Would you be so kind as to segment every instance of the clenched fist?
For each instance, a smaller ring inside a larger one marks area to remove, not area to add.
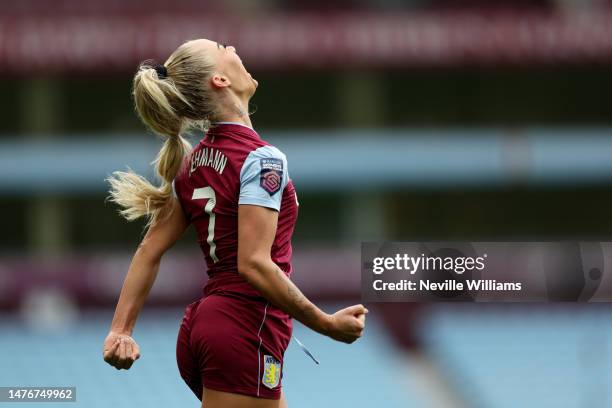
[[[365,317],[368,311],[363,305],[359,304],[338,311],[330,316],[330,323],[329,328],[326,334],[333,339],[339,341],[350,344],[362,336],[365,326]]]
[[[129,369],[132,365],[140,356],[140,350],[138,345],[134,339],[129,335],[121,334],[111,331],[104,341],[103,352],[104,361],[119,370],[122,369]]]

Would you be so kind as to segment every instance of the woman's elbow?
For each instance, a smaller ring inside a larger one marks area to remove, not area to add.
[[[239,275],[240,275],[247,280],[249,280],[253,277],[261,273],[261,271],[265,268],[266,260],[260,257],[256,256],[244,256],[239,254],[238,258],[237,267]]]

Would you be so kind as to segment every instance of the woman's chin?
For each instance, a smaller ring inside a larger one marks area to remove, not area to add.
[[[258,86],[258,81],[254,79],[251,75],[252,74],[249,74],[249,78],[253,84],[254,85],[254,89],[256,89]]]

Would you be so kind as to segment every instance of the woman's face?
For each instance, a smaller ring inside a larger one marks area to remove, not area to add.
[[[255,93],[258,83],[245,68],[234,47],[225,45],[220,43],[208,40],[199,40],[207,53],[213,57],[216,62],[216,74],[226,79],[229,83],[230,88],[239,96],[245,95],[250,98]]]

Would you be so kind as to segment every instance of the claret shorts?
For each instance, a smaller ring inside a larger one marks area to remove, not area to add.
[[[260,298],[255,299],[232,293],[218,293],[209,295],[187,306],[178,334],[176,354],[179,371],[181,376],[198,399],[202,399],[203,388],[263,398],[280,399],[283,370],[283,356],[291,338],[292,326],[290,317],[284,312]]]

